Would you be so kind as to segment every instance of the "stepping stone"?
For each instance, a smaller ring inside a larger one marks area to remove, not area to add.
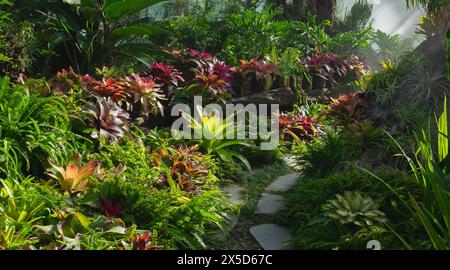
[[[266,193],[263,193],[261,198],[258,203],[257,208],[255,213],[260,214],[274,214],[276,213],[284,207],[282,197],[279,195],[270,194]]]
[[[222,188],[223,193],[227,194],[231,202],[234,204],[242,205],[244,203],[244,199],[243,197],[245,188],[242,186],[236,184],[232,184]]]
[[[291,232],[288,228],[275,224],[262,224],[253,227],[249,230],[252,235],[264,250],[280,250],[289,249],[287,241],[292,240],[292,236]]]
[[[296,183],[299,177],[298,173],[295,173],[291,174],[278,177],[275,181],[265,188],[265,191],[270,192],[286,192],[295,186]]]

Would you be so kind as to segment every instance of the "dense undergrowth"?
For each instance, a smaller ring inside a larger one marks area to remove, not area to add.
[[[217,248],[216,232],[227,231],[227,216],[238,213],[244,218],[249,218],[264,187],[277,175],[288,170],[279,159],[283,155],[292,155],[301,169],[298,184],[286,197],[287,208],[280,218],[294,230],[293,247],[303,249],[365,249],[369,240],[379,240],[384,249],[448,249],[450,245],[450,215],[448,171],[448,123],[445,100],[449,93],[449,82],[427,53],[412,49],[411,41],[370,28],[371,5],[363,1],[356,3],[343,20],[320,20],[311,11],[296,19],[286,19],[286,11],[268,6],[262,10],[244,8],[235,3],[219,18],[212,20],[210,16],[181,16],[155,21],[144,10],[160,1],[43,1],[18,1],[0,0],[0,72],[0,249],[196,249]],[[255,97],[272,94],[281,92],[286,101],[278,118],[280,143],[276,150],[262,151],[259,146],[266,140],[260,136],[250,140],[204,135],[221,134],[227,126],[217,115],[202,113],[199,120],[185,115],[190,133],[199,135],[194,139],[178,139],[169,128],[176,118],[170,117],[173,106],[184,104],[192,112],[194,96],[202,96],[203,105],[217,103],[223,106],[240,98],[253,103]],[[425,39],[443,36],[446,3],[437,8],[424,1],[406,1],[427,6],[428,18],[419,26]],[[220,188],[235,181],[247,188],[246,200],[242,210],[230,203]]]

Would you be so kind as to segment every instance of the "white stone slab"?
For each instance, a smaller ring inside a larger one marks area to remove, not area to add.
[[[283,208],[283,200],[281,196],[279,195],[270,194],[266,193],[263,193],[261,198],[258,203],[257,208],[255,213],[260,214],[274,214],[276,213]]]
[[[282,250],[289,249],[289,245],[288,241],[292,240],[292,236],[291,232],[288,228],[275,224],[262,224],[253,227],[249,230],[252,235],[264,250]]]
[[[298,173],[294,173],[292,174],[286,175],[278,177],[275,181],[265,188],[265,191],[270,192],[286,192],[295,186],[299,177]]]
[[[239,185],[235,184],[232,184],[222,188],[223,193],[225,193],[229,198],[231,202],[235,204],[242,205],[244,202],[244,194],[245,188]]]

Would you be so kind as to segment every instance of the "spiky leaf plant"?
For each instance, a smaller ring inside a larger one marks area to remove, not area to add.
[[[363,196],[358,192],[345,191],[343,195],[337,194],[336,199],[330,200],[321,207],[325,215],[340,222],[342,224],[354,224],[358,226],[371,226],[375,224],[381,224],[387,222],[387,220],[384,213],[378,210],[380,206],[374,202],[370,197]]]
[[[141,105],[141,114],[147,117],[150,113],[155,114],[159,113],[164,114],[164,108],[160,101],[165,99],[164,95],[160,89],[160,85],[154,82],[154,80],[150,77],[142,77],[135,73],[133,73],[128,77],[126,77],[125,82],[128,90],[131,94],[133,104],[137,104],[137,103]]]
[[[53,172],[48,174],[52,177],[57,180],[62,190],[70,193],[68,194],[75,195],[83,192],[88,188],[89,184],[88,176],[92,176],[100,172],[100,164],[97,160],[92,160],[88,161],[85,165],[81,165],[81,154],[76,153],[72,159],[66,167],[66,168],[61,167],[53,163],[51,159],[49,159],[49,162],[52,167]]]
[[[92,116],[91,121],[93,125],[95,130],[91,134],[91,138],[97,138],[101,137],[107,140],[112,142],[116,142],[120,138],[128,133],[129,129],[128,124],[129,114],[125,111],[117,104],[110,98],[103,98],[97,97],[96,106],[87,112]]]

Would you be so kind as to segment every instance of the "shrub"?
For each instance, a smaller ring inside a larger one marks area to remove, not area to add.
[[[2,174],[13,177],[31,171],[40,176],[47,165],[47,158],[50,157],[55,161],[59,162],[67,160],[74,152],[83,151],[85,145],[89,145],[88,141],[71,132],[71,124],[63,100],[58,97],[47,97],[41,96],[41,92],[47,90],[44,82],[30,80],[21,85],[10,84],[9,78],[3,77],[0,82],[0,142],[1,148],[0,169]],[[39,84],[44,88],[38,88]]]
[[[112,177],[107,176],[96,184],[92,192],[96,194],[97,200],[106,198],[116,204],[120,204],[122,209],[120,215],[128,223],[132,223],[137,224],[139,228],[147,229],[158,232],[156,239],[166,248],[185,247],[193,249],[205,248],[201,239],[206,234],[207,227],[210,223],[216,223],[221,227],[222,219],[221,214],[228,209],[225,199],[218,190],[213,189],[204,191],[195,196],[190,197],[188,193],[175,189],[163,189],[159,190],[133,178],[132,174],[124,174]]]
[[[35,59],[33,57],[36,49],[36,38],[34,26],[31,22],[26,20],[20,21],[15,18],[16,13],[13,9],[14,1],[2,0],[0,4],[1,9],[0,14],[0,74],[3,76],[9,76],[13,78],[18,78],[21,73],[25,73],[30,71],[32,64]]]
[[[397,142],[391,137],[400,149],[403,155],[407,160],[409,166],[416,181],[422,192],[421,201],[409,194],[408,201],[401,198],[395,189],[390,184],[379,177],[369,172],[369,174],[375,177],[401,199],[403,204],[415,218],[417,223],[421,225],[427,234],[428,240],[432,245],[433,248],[439,250],[448,249],[450,241],[448,233],[450,226],[450,199],[446,185],[448,174],[447,169],[449,165],[448,158],[449,149],[448,138],[447,103],[445,98],[444,103],[444,111],[437,120],[438,130],[437,141],[437,151],[433,149],[431,138],[431,131],[422,130],[421,135],[416,134],[416,140],[418,145],[418,149],[415,153],[415,159],[410,158]],[[412,249],[405,239],[398,235],[399,238],[407,248]]]
[[[158,49],[157,43],[161,44],[168,35],[167,31],[149,23],[150,19],[137,16],[140,11],[162,1],[142,1],[138,3],[134,1],[98,1],[48,1],[31,1],[22,1],[18,6],[23,13],[18,15],[45,22],[47,27],[39,33],[43,47],[57,52],[49,58],[52,67],[61,68],[67,68],[67,62],[78,72],[87,72],[94,71],[96,67],[114,64],[147,63],[153,60],[153,56]]]
[[[342,193],[350,190],[359,191],[373,198],[374,203],[380,205],[379,210],[385,213],[389,226],[393,227],[403,235],[414,235],[420,231],[418,225],[410,214],[401,203],[401,199],[407,198],[409,193],[415,197],[419,196],[420,191],[414,181],[409,175],[399,171],[383,167],[377,171],[401,197],[397,197],[387,186],[380,182],[374,182],[371,176],[361,170],[348,168],[345,172],[331,174],[324,178],[306,178],[299,181],[297,186],[286,198],[288,207],[286,220],[295,230],[295,242],[298,247],[306,249],[329,249],[333,248],[344,249],[354,248],[359,249],[364,249],[367,242],[378,235],[383,242],[383,249],[400,249],[402,244],[396,241],[396,237],[386,226],[369,226],[365,228],[343,225],[327,218],[322,211],[322,205],[335,198],[336,193]]]
[[[302,169],[302,173],[306,176],[316,178],[324,177],[343,168],[344,164],[349,161],[357,159],[360,149],[359,147],[348,144],[347,140],[345,139],[337,133],[331,130],[325,130],[325,135],[320,139],[310,142],[304,142],[294,148],[294,157],[296,162]]]

